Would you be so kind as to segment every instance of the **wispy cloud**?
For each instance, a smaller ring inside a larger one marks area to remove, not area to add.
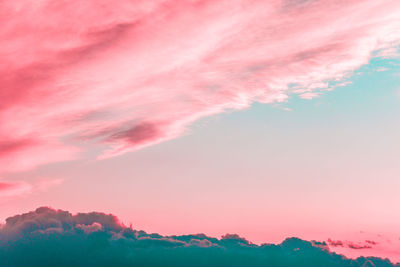
[[[42,193],[47,191],[51,188],[62,184],[64,179],[41,179],[31,183],[23,181],[12,181],[0,180],[0,200],[4,199],[8,199],[11,197],[16,197],[38,192]]]
[[[396,0],[303,1],[195,0],[178,1],[172,0],[147,0],[39,1],[5,0],[0,7],[0,58],[2,63],[0,67],[1,101],[0,108],[0,170],[5,171],[17,171],[48,163],[78,157],[77,148],[72,146],[85,140],[105,147],[101,158],[113,156],[175,138],[183,135],[186,126],[199,118],[232,109],[243,109],[255,101],[266,103],[286,100],[290,93],[289,85],[296,84],[311,91],[303,94],[302,98],[314,98],[317,94],[312,91],[315,84],[341,79],[368,61],[374,51],[381,51],[381,56],[391,55],[400,40],[400,2]]]
[[[25,182],[21,181],[0,181],[0,198],[6,197],[17,196],[29,193],[32,191],[32,186],[29,184]]]
[[[36,190],[43,192],[48,191],[50,188],[61,185],[64,181],[65,180],[60,178],[57,178],[53,179],[42,179],[38,181],[35,185]]]

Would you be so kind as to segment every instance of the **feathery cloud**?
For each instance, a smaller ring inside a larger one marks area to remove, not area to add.
[[[68,1],[4,0],[0,6],[0,61],[0,98],[0,171],[25,170],[39,165],[78,157],[81,142],[90,142],[104,147],[100,158],[110,157],[182,136],[189,124],[200,118],[232,109],[244,109],[255,101],[266,103],[286,100],[292,87],[310,89],[300,97],[309,99],[318,95],[314,90],[318,84],[340,80],[368,61],[374,52],[387,57],[400,42],[400,2],[396,0],[297,1],[289,0],[256,1],[242,0],[187,0],[183,1],[167,0],[112,0]]]

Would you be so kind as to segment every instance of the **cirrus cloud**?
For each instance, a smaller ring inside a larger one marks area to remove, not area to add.
[[[0,199],[6,197],[22,195],[28,193],[30,193],[32,189],[31,185],[25,182],[21,181],[0,181]]]
[[[48,191],[50,188],[61,185],[63,183],[63,179],[52,178],[54,179],[42,179],[38,181],[34,182],[16,181],[12,181],[0,180],[0,206],[2,205],[1,200],[8,200],[13,197],[21,196],[33,193],[42,193]]]
[[[1,97],[0,110],[0,171],[17,171],[56,161],[76,158],[80,144],[88,142],[103,146],[102,158],[110,157],[182,136],[189,124],[200,118],[232,109],[244,109],[255,101],[266,103],[286,100],[293,87],[306,90],[300,97],[308,99],[317,96],[316,85],[332,81],[339,81],[367,62],[374,52],[387,56],[400,41],[400,2],[396,0],[301,1],[283,0],[264,1],[234,0],[184,0],[128,0],[65,1],[5,0],[0,6],[0,57],[2,64],[0,68]]]

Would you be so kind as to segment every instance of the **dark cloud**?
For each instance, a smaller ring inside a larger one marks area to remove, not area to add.
[[[373,246],[378,244],[377,242],[369,240],[365,240],[365,242],[364,244],[360,244],[349,241],[345,241],[328,239],[328,244],[333,247],[346,247],[352,249],[371,249]]]
[[[157,125],[152,123],[147,122],[143,122],[127,130],[117,133],[112,136],[112,139],[123,139],[133,144],[135,144],[146,141],[150,139],[156,138],[159,134],[159,129]]]
[[[334,266],[364,267],[371,266],[379,267],[400,266],[392,264],[389,260],[370,257],[361,257],[354,260],[348,259],[343,256],[330,252],[325,242],[310,242],[295,238],[289,238],[277,245],[270,244],[256,245],[237,235],[231,234],[224,235],[221,239],[209,237],[203,234],[175,236],[165,236],[134,230],[121,224],[115,216],[96,212],[88,213],[81,213],[74,215],[66,211],[42,207],[32,212],[8,218],[5,225],[0,228],[0,266],[138,266],[188,267],[205,266],[209,267],[218,266],[246,267],[269,266],[275,267],[298,266],[321,266],[325,267]]]
[[[358,244],[350,242],[348,242],[347,247],[353,249],[368,249],[372,248],[372,246],[367,244]]]
[[[337,246],[342,247],[344,246],[344,242],[339,240],[336,240],[328,239],[328,242],[330,246],[339,247]]]

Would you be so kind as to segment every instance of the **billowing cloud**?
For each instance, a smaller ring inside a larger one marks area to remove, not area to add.
[[[4,0],[0,6],[0,85],[0,169],[4,171],[17,171],[50,162],[76,158],[79,147],[95,144],[105,146],[101,158],[109,157],[175,138],[183,134],[186,126],[199,118],[232,109],[243,109],[255,101],[266,103],[286,100],[289,94],[295,91],[308,100],[319,95],[319,87],[329,91],[331,81],[338,82],[360,66],[367,63],[373,53],[384,56],[393,55],[400,40],[400,2],[396,0],[345,0],[304,1],[290,0],[255,1],[245,0],[119,0],[60,1],[44,0]]]
[[[5,225],[0,228],[0,261],[7,266],[158,266],[205,266],[209,267],[218,266],[345,266],[353,267],[362,266],[400,266],[392,264],[389,260],[371,257],[361,257],[353,260],[337,254],[330,252],[324,242],[310,242],[295,238],[289,238],[277,245],[270,244],[256,245],[235,234],[227,234],[220,239],[209,237],[203,234],[175,236],[165,236],[134,230],[121,224],[115,216],[97,212],[73,214],[65,211],[42,207],[32,212],[8,218]]]

